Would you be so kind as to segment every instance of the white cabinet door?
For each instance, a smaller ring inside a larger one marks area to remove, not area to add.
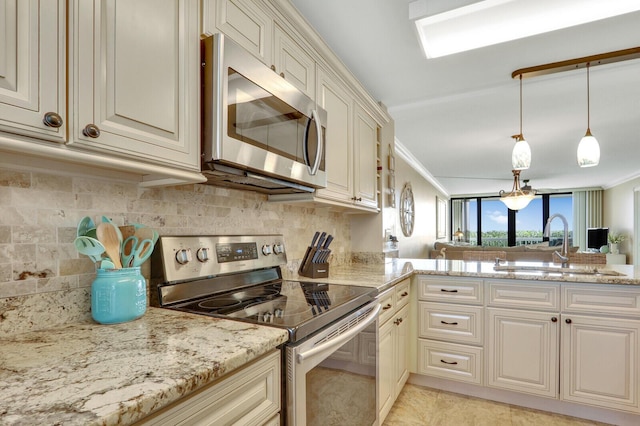
[[[409,306],[405,305],[405,307],[399,310],[395,317],[397,322],[395,331],[396,335],[395,344],[395,360],[394,367],[395,389],[394,394],[396,399],[404,386],[409,376],[408,365],[408,354],[407,350],[409,343]]]
[[[60,142],[66,140],[66,30],[66,2],[62,0],[0,0],[0,80],[0,130]],[[59,126],[50,120],[51,127],[44,123],[45,114],[49,117],[58,118],[51,114],[59,116]]]
[[[319,197],[350,203],[354,193],[354,169],[352,128],[353,98],[344,86],[319,67],[317,75],[318,85],[318,104],[327,111],[326,152],[325,160],[327,179],[327,188],[316,191]]]
[[[274,26],[274,48],[273,69],[280,75],[312,99],[315,100],[316,80],[316,63],[312,56],[307,53],[299,44],[276,23]]]
[[[378,381],[378,406],[380,422],[382,422],[389,412],[395,401],[395,397],[394,393],[395,387],[395,383],[393,363],[394,363],[394,343],[393,334],[396,327],[391,319],[380,327],[378,338]]]
[[[73,101],[75,115],[73,140],[83,147],[116,153],[125,157],[137,157],[149,161],[194,170],[199,170],[199,0],[102,0],[86,1],[74,0],[72,14],[73,29],[71,40],[73,47],[74,97]]]
[[[377,198],[377,137],[378,129],[375,121],[360,105],[356,104],[354,123],[354,156],[356,160],[355,165],[355,192],[354,192],[356,204],[374,209],[378,207]]]
[[[488,375],[487,380],[488,386],[529,393],[541,396],[556,398],[558,394],[559,331],[558,314],[541,312],[488,308],[489,335],[487,345]]]
[[[271,66],[272,29],[273,21],[271,17],[254,2],[250,0],[205,0],[205,8],[210,11],[205,16],[204,32],[217,33],[210,23],[215,22],[216,29],[230,37],[263,62]],[[211,7],[211,3],[215,1],[216,7]],[[214,18],[210,15],[214,13]]]
[[[562,368],[561,399],[569,401],[639,413],[638,398],[638,371],[639,356],[638,351],[640,328],[640,321],[636,320],[616,319],[574,315],[562,315]]]

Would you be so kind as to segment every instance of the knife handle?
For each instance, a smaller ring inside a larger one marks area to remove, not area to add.
[[[324,244],[323,249],[328,249],[328,248],[330,244],[333,240],[333,236],[329,234]]]
[[[316,231],[313,238],[311,243],[311,247],[313,247],[315,244],[317,240],[320,235],[320,232]]]

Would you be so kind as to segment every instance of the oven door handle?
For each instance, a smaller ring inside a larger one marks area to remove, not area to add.
[[[378,303],[369,314],[366,319],[342,334],[319,345],[307,351],[299,353],[297,356],[297,361],[300,365],[307,359],[319,353],[330,349],[333,347],[344,344],[365,329],[376,320],[380,309],[380,304]]]

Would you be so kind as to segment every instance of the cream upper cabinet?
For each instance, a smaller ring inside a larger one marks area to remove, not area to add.
[[[312,99],[315,99],[316,81],[315,73],[316,62],[313,56],[308,53],[300,39],[292,36],[284,28],[284,23],[278,21],[273,13],[269,12],[264,3],[250,0],[206,0],[204,6],[204,25],[203,32],[213,33],[222,32],[234,40],[272,69]]]
[[[327,129],[326,134],[325,161],[327,177],[327,187],[318,191],[316,196],[341,202],[351,203],[354,195],[354,171],[352,122],[354,101],[352,97],[345,87],[320,67],[317,74],[318,86],[318,104],[327,111]]]
[[[71,24],[73,101],[74,123],[72,142],[85,148],[116,153],[126,158],[135,157],[151,162],[174,165],[184,169],[199,170],[199,8],[199,0],[142,0],[130,1],[104,0],[86,1],[74,0],[70,18]]]
[[[205,0],[205,10],[203,32],[213,33],[222,32],[230,37],[267,65],[271,60],[272,54],[273,18],[253,0]]]
[[[274,44],[272,69],[304,93],[310,98],[315,100],[316,80],[316,63],[313,57],[297,42],[276,22],[274,25]]]
[[[361,210],[378,211],[377,153],[377,142],[378,128],[376,123],[364,109],[354,101],[352,94],[333,76],[319,67],[317,75],[318,84],[317,95],[318,104],[327,111],[326,154],[327,187],[317,191],[317,197],[338,204],[346,205]]]
[[[66,2],[62,0],[0,0],[0,80],[0,131],[13,133],[61,142],[65,142],[67,126],[66,97]]]
[[[373,209],[377,209],[378,205],[377,160],[378,160],[378,128],[377,124],[371,116],[365,111],[363,107],[356,103],[354,123],[354,142],[355,172],[354,179],[355,185],[354,200],[356,204]]]

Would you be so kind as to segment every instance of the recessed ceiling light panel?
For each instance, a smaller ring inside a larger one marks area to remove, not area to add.
[[[612,1],[590,0],[484,0],[452,10],[421,18],[415,21],[421,44],[427,58],[434,58],[532,36],[629,13],[640,10],[640,2],[636,0],[620,0]],[[414,7],[411,10],[419,10],[422,8]]]

